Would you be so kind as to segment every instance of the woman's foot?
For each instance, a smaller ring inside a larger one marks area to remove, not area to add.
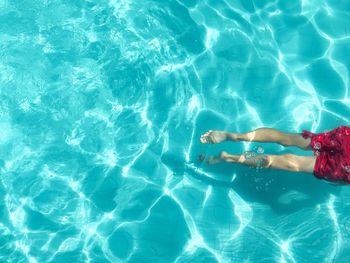
[[[234,134],[230,134],[228,132],[222,131],[210,130],[201,135],[200,140],[201,143],[210,143],[214,144],[222,142],[228,139],[230,135],[230,139],[234,138]]]

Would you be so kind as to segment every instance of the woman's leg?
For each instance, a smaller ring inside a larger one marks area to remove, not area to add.
[[[207,160],[207,164],[213,164],[223,162],[237,163],[253,167],[258,167],[264,168],[284,170],[298,172],[306,172],[313,173],[314,167],[316,160],[316,156],[300,156],[292,154],[274,155],[259,155],[255,157],[250,159],[246,159],[244,154],[242,155],[233,155],[226,152],[221,152],[218,157],[214,157],[210,156]]]
[[[284,132],[271,128],[259,128],[255,130],[245,133],[233,133],[222,131],[218,131],[210,130],[202,135],[200,139],[201,143],[218,143],[226,140],[237,141],[243,141],[266,142],[275,142],[280,144],[284,146],[295,146],[305,150],[312,149],[309,145],[311,140],[308,138],[304,139],[301,134],[295,133],[288,133]]]

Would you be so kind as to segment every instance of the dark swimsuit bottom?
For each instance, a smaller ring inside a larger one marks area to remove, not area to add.
[[[332,130],[321,133],[313,133],[304,129],[301,134],[305,138],[311,138],[310,147],[312,147],[316,160],[313,173],[317,178],[333,182],[350,183],[350,127],[346,126],[340,126]]]

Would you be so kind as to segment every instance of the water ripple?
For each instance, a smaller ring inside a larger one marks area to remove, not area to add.
[[[234,165],[205,166],[196,160],[198,153],[215,154],[224,149],[242,153],[251,147],[248,143],[202,146],[199,142],[199,135],[210,128],[244,132],[263,126],[269,126],[298,133],[303,129],[322,131],[348,122],[349,108],[349,4],[345,1],[250,1],[212,0],[80,1],[26,1],[0,1],[0,78],[1,82],[0,123],[0,261],[16,262],[195,262],[347,262],[349,258],[347,245],[350,235],[348,206],[349,190],[345,187],[335,187],[307,175],[270,171],[258,172]],[[266,145],[265,152],[280,148]]]

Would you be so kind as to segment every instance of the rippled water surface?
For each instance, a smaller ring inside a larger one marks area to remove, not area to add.
[[[350,262],[350,187],[328,184],[310,174],[252,169],[234,164],[204,165],[197,161],[198,154],[216,154],[223,150],[237,154],[261,145],[266,153],[276,154],[291,153],[311,156],[312,152],[293,147],[285,148],[276,144],[240,143],[225,143],[218,145],[200,145],[199,135],[209,129],[216,129],[245,132],[261,127],[271,127],[290,132],[300,132],[304,129],[319,132],[346,124],[350,115],[349,101],[350,39],[350,2],[346,0],[305,1],[227,0],[120,0],[100,1],[0,0],[0,262],[9,262],[259,262]]]

